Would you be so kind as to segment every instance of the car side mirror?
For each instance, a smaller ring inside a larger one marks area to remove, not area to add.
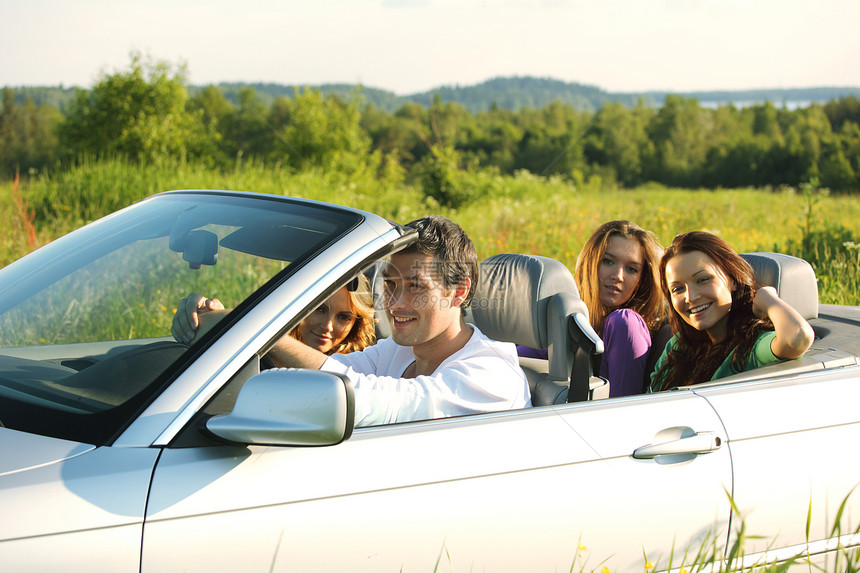
[[[228,441],[254,445],[303,446],[324,446],[337,444],[349,438],[353,432],[355,407],[353,388],[346,375],[315,370],[293,369],[270,369],[250,378],[241,389],[231,412],[214,416],[206,422],[206,428],[213,434]]]

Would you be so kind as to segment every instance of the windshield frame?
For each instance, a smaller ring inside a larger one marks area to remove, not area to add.
[[[318,217],[320,221],[333,221],[334,231],[294,260],[289,261],[282,270],[267,280],[236,306],[236,315],[253,306],[309,262],[362,223],[364,216],[361,212],[322,203],[273,195],[193,190],[168,192],[156,195],[81,228],[16,261],[0,271],[0,300],[0,312],[4,312],[32,297],[43,283],[56,283],[73,268],[77,270],[86,266],[80,262],[88,260],[86,252],[100,254],[91,260],[97,260],[116,250],[110,248],[110,241],[134,224],[159,212],[159,202],[166,207],[172,202],[185,201],[190,197],[197,201],[214,203],[225,202],[260,210],[281,211],[288,217],[297,214]],[[0,406],[0,424],[16,430],[97,445],[109,444],[197,357],[203,344],[195,344],[191,348],[171,349],[165,368],[139,391],[119,405],[84,414],[59,407],[4,397]],[[152,339],[153,344],[167,344],[168,336],[162,340]],[[17,347],[13,346],[7,348],[13,356]],[[122,245],[129,245],[135,241],[125,241]]]

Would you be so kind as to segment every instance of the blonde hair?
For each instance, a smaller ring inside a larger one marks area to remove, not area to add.
[[[341,343],[325,353],[329,355],[337,353],[345,354],[362,350],[376,342],[374,312],[370,291],[369,280],[361,273],[357,278],[359,287],[354,291],[349,292],[349,297],[351,309],[355,316],[355,321],[349,332]],[[289,334],[294,338],[303,342],[298,324]]]
[[[628,308],[638,313],[643,319],[648,328],[653,331],[660,327],[666,317],[665,305],[660,292],[660,285],[658,272],[660,256],[662,249],[652,233],[629,221],[617,220],[605,223],[596,229],[585,243],[578,257],[575,270],[575,278],[581,297],[588,309],[592,327],[600,334],[605,317],[614,309],[607,308],[600,302],[598,278],[598,267],[604,255],[611,237],[616,236],[637,241],[642,249],[643,265],[639,282],[630,299],[618,308]]]

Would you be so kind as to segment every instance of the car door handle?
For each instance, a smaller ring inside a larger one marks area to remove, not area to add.
[[[652,459],[658,456],[686,454],[690,455],[705,454],[719,449],[722,444],[722,439],[713,432],[691,432],[691,435],[686,435],[679,438],[653,444],[644,445],[634,450],[633,459]]]

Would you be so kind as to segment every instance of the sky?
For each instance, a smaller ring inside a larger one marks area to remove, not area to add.
[[[860,0],[208,0],[0,0],[0,86],[93,86],[102,75],[128,69],[132,52],[176,66],[186,65],[190,84],[201,85],[223,82],[265,82],[309,86],[331,83],[360,84],[405,95],[443,86],[472,86],[494,77],[533,76],[592,85],[611,92],[740,90],[761,88],[860,87]]]

